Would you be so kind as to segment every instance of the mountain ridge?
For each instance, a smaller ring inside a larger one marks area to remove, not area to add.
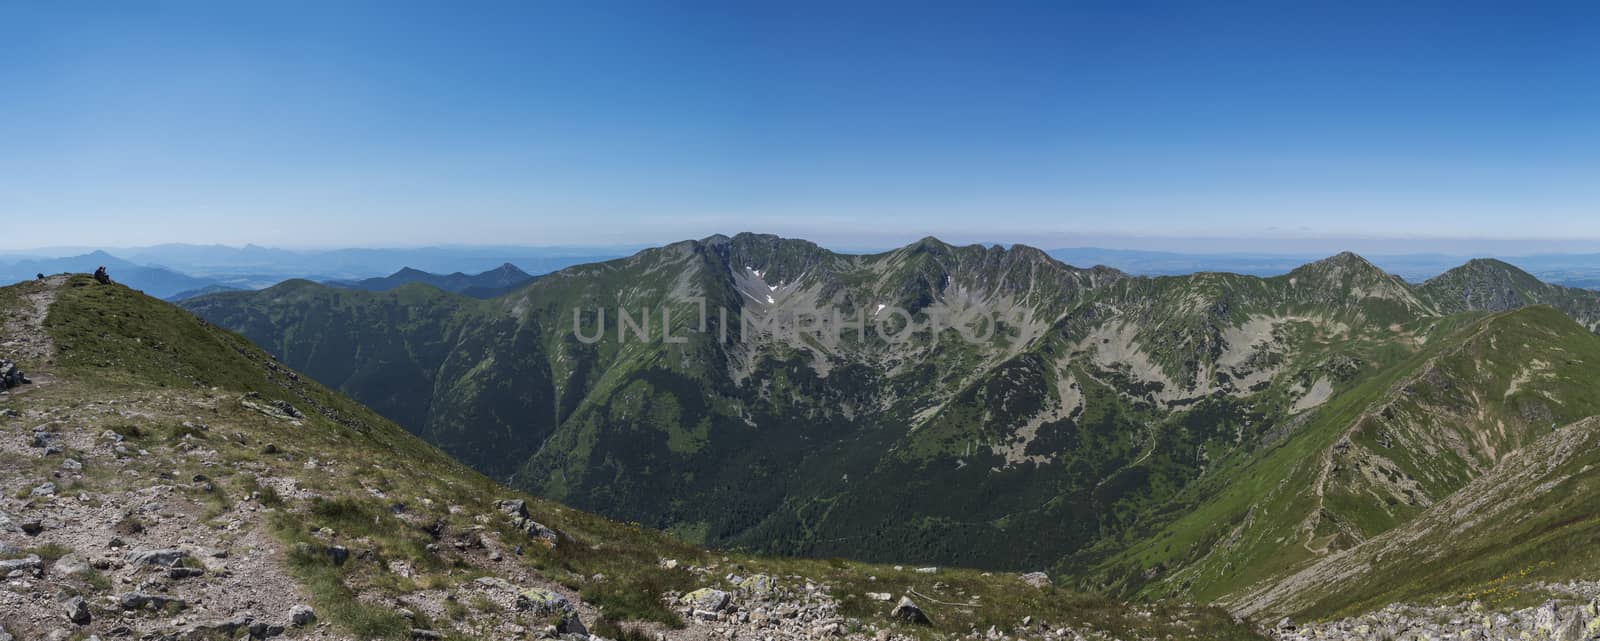
[[[492,298],[514,291],[536,278],[508,262],[497,267],[474,275],[457,271],[449,274],[436,274],[409,267],[403,267],[389,276],[351,281],[329,281],[325,283],[332,286],[370,291],[385,291],[413,283],[422,283],[450,292],[482,299]]]
[[[1197,629],[1220,640],[1261,638],[1216,609],[1167,604],[1134,607],[1052,586],[1047,577],[778,558],[693,548],[655,531],[609,520],[498,486],[376,414],[275,361],[247,340],[155,299],[80,274],[0,287],[7,350],[18,337],[38,346],[19,362],[37,376],[34,384],[0,393],[0,485],[0,564],[10,576],[0,596],[0,633],[17,638],[124,636],[159,638],[458,639],[491,638],[586,640],[657,638],[685,641],[733,633],[789,641],[820,638],[899,640],[963,637],[971,628],[998,626],[1013,634],[1151,639]]]
[[[1494,263],[1470,263],[1423,284],[1411,284],[1348,252],[1269,278],[1220,273],[1144,278],[1101,267],[1073,268],[1036,249],[949,245],[932,238],[874,255],[835,254],[803,240],[740,233],[676,243],[612,261],[563,269],[486,304],[446,295],[416,307],[357,293],[336,304],[279,302],[230,294],[196,299],[187,307],[216,324],[237,329],[388,414],[400,407],[362,382],[301,357],[311,337],[340,335],[324,323],[347,316],[345,345],[393,345],[394,353],[450,352],[407,367],[378,367],[401,380],[428,381],[426,419],[400,422],[489,473],[551,497],[670,530],[687,540],[791,554],[905,559],[999,568],[1049,567],[1091,586],[1127,594],[1214,595],[1242,590],[1266,576],[1224,574],[1179,587],[1163,578],[1208,561],[1142,551],[1137,539],[1169,530],[1174,541],[1216,536],[1213,525],[1176,518],[1217,509],[1224,523],[1248,517],[1227,503],[1228,487],[1286,443],[1300,448],[1331,425],[1316,416],[1334,406],[1358,410],[1378,401],[1373,382],[1414,368],[1416,355],[1471,339],[1459,329],[1503,311],[1546,303],[1593,333],[1600,293],[1532,283]],[[833,340],[743,321],[743,316],[821,316],[864,317],[871,330]],[[873,315],[893,308],[924,325],[934,319],[959,319],[901,342],[883,340]],[[618,312],[647,317],[684,342],[622,340]],[[1417,517],[1413,510],[1361,527],[1363,539]],[[1025,550],[984,544],[1014,536],[1039,541]],[[985,316],[998,330],[973,341],[974,329]],[[1335,538],[1320,555],[1360,542]],[[1443,432],[1415,432],[1423,440],[1457,438]],[[387,322],[403,311],[421,324]],[[1292,555],[1261,567],[1303,562]],[[702,325],[698,300],[713,310]]]

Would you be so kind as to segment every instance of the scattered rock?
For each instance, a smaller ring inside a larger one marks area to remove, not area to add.
[[[187,604],[181,600],[172,598],[161,595],[144,593],[136,591],[119,595],[115,598],[118,606],[125,610],[138,610],[142,609],[161,610],[171,605],[183,606]]]
[[[4,575],[19,570],[36,570],[41,568],[43,563],[40,557],[35,554],[31,554],[26,557],[20,559],[0,560],[0,575]]]
[[[302,418],[303,414],[292,405],[286,401],[280,400],[272,401],[272,406],[284,415],[293,418]]]
[[[578,617],[577,610],[569,600],[559,593],[536,588],[530,588],[519,592],[516,603],[517,610],[530,612],[534,617],[559,619],[556,626],[558,633],[584,633],[584,628]]]
[[[708,612],[722,612],[729,604],[732,597],[729,593],[713,588],[702,588],[683,595],[683,599],[697,610]]]
[[[7,360],[0,360],[0,390],[9,389],[33,382],[18,367],[14,362]]]
[[[494,589],[508,591],[516,591],[516,587],[509,582],[498,577],[490,576],[475,578],[475,584],[490,589]]]
[[[63,605],[63,610],[66,617],[70,622],[79,625],[87,625],[91,620],[91,614],[87,604],[81,596],[75,596],[67,600]]]
[[[769,598],[776,595],[778,587],[776,579],[770,575],[758,574],[747,578],[739,583],[739,591],[757,598]]]
[[[316,621],[317,617],[314,610],[310,607],[305,605],[297,605],[292,607],[289,613],[290,619],[293,625],[300,627],[308,625]]]
[[[1486,612],[1481,602],[1471,601],[1450,606],[1419,606],[1407,604],[1391,604],[1378,610],[1346,619],[1300,624],[1284,619],[1264,632],[1281,641],[1304,641],[1328,639],[1535,639],[1553,641],[1585,641],[1600,633],[1600,585],[1592,582],[1574,582],[1567,584],[1547,584],[1540,587],[1556,593],[1588,599],[1587,604],[1565,605],[1552,599],[1539,606],[1507,612]]]
[[[554,614],[563,611],[569,611],[573,609],[569,601],[562,594],[537,588],[529,588],[520,592],[517,599],[517,606],[519,610],[530,611],[539,616]]]
[[[529,513],[526,508],[526,501],[522,499],[508,499],[496,502],[496,507],[503,513],[513,518],[525,518],[529,517]]]
[[[275,637],[283,634],[285,630],[284,626],[276,624],[271,624],[264,622],[257,621],[250,624],[249,629],[250,636],[254,639],[265,639]]]
[[[134,551],[127,553],[125,557],[128,562],[138,565],[152,565],[166,567],[175,567],[189,558],[189,554],[185,551],[175,548],[165,549]]]
[[[233,638],[242,630],[247,630],[253,619],[247,616],[237,616],[229,619],[206,623],[197,623],[180,632],[179,637],[185,641],[201,641],[218,638]]]
[[[529,518],[521,517],[516,517],[511,520],[513,525],[531,537],[543,540],[553,546],[559,542],[559,534],[555,531],[540,523]]]
[[[76,553],[70,553],[61,557],[50,566],[51,574],[59,578],[67,578],[88,575],[91,571],[91,567],[88,561]]]
[[[931,621],[924,611],[906,596],[902,596],[897,604],[890,612],[891,618],[909,623],[920,625],[929,625]]]

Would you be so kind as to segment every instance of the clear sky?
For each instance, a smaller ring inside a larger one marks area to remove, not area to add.
[[[1141,238],[1440,238],[1600,240],[1600,5],[1508,2],[1047,2],[1020,4],[915,2],[541,3],[403,2],[0,2],[0,247],[211,242],[304,246],[463,243],[587,244],[653,242],[745,230],[777,232],[841,245],[884,246],[931,234],[958,240],[1139,246]]]

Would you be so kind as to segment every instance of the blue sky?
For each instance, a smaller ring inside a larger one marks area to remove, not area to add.
[[[1281,244],[1421,239],[1539,239],[1600,247],[1600,7],[1535,3],[1084,3],[544,3],[292,2],[18,3],[0,0],[0,248],[202,242],[313,246],[650,243],[750,229],[808,237],[838,246],[886,246],[932,234],[956,240],[1168,248],[1270,249]]]

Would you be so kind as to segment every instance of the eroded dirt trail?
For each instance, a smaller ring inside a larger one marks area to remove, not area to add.
[[[0,358],[9,359],[38,370],[47,366],[55,353],[54,345],[44,327],[44,321],[59,289],[67,280],[67,275],[55,275],[42,280],[23,284],[22,303],[11,307],[0,319]]]

